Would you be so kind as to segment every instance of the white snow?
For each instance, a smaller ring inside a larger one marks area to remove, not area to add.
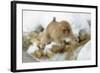
[[[90,41],[86,44],[85,45],[82,49],[81,48],[79,53],[78,55],[78,58],[76,59],[81,60],[90,60],[91,58],[91,41]]]
[[[36,44],[37,43],[32,43],[34,44],[30,45],[27,51],[27,52],[30,56],[34,51],[39,49]]]
[[[48,12],[34,11],[23,11],[23,31],[25,32],[29,32],[35,30],[36,30],[36,28],[40,25],[41,25],[45,28],[46,28],[49,22],[53,20],[53,17],[56,17],[56,20],[59,22],[63,20],[64,20],[68,21],[71,25],[74,33],[78,34],[78,31],[81,29],[87,29],[87,31],[89,27],[88,24],[87,20],[90,20],[91,16],[90,14],[75,13],[69,13],[65,12],[67,13],[55,12]]]
[[[54,42],[51,43],[45,46],[44,51],[45,53],[50,51],[53,45],[58,45]]]

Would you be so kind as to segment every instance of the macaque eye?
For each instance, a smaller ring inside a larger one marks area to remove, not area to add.
[[[66,31],[66,29],[63,29],[64,34]]]
[[[66,32],[70,33],[71,30],[69,29],[63,29],[63,32],[66,33]]]

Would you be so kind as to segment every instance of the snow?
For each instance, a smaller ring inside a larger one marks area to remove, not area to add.
[[[37,27],[41,25],[45,28],[46,28],[49,22],[53,20],[53,17],[56,17],[56,19],[58,22],[64,20],[68,21],[71,25],[74,32],[75,33],[78,35],[79,30],[82,29],[87,29],[88,31],[89,26],[87,21],[90,20],[91,16],[90,14],[76,13],[69,13],[65,12],[67,13],[55,12],[48,12],[34,11],[23,11],[23,30],[24,32],[28,32],[36,30]]]
[[[78,58],[76,59],[81,60],[90,60],[91,58],[91,41],[90,41],[86,44],[85,45],[80,51],[78,55]]]
[[[36,44],[37,43],[32,43],[34,44],[30,45],[27,51],[28,54],[30,55],[35,51],[39,49]]]
[[[54,42],[51,43],[45,46],[44,51],[45,53],[50,51],[53,45],[58,45]]]

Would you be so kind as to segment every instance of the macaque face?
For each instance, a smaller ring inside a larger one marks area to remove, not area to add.
[[[70,24],[69,23],[65,21],[61,21],[59,25],[59,29],[62,33],[62,36],[69,37],[70,35],[71,33],[72,35],[72,30]]]
[[[67,21],[61,21],[61,22],[59,22],[59,25],[58,25],[59,27],[57,28],[58,30],[56,31],[56,35],[55,36],[58,35],[59,36],[59,39],[58,40],[62,41],[62,42],[64,41],[65,42],[65,41],[68,42],[67,39],[72,39],[72,35],[73,33],[72,33],[72,30],[70,24]],[[58,35],[59,34],[59,35]]]
[[[64,40],[66,42],[70,42],[71,41],[76,42],[74,41],[78,42],[78,38],[73,34],[71,26],[67,21],[61,21],[59,24],[59,31],[58,29],[59,33],[59,37],[60,35],[63,41]]]

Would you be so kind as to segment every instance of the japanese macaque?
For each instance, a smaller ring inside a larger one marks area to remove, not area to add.
[[[59,45],[59,47],[63,48],[66,44],[66,43],[70,42],[72,44],[76,44],[78,41],[78,39],[74,34],[72,30],[71,25],[68,21],[63,21],[65,20],[58,22],[57,23],[55,16],[52,21],[48,24],[47,28],[42,32],[41,33],[40,37],[40,41],[38,45],[39,48],[43,49],[45,46],[46,45],[49,43],[54,42]]]

